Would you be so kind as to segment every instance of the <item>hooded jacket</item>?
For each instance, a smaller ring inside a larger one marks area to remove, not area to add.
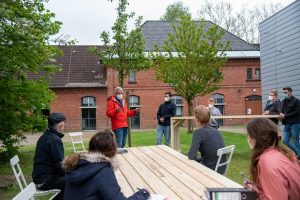
[[[66,173],[66,186],[64,196],[64,200],[128,200],[145,200],[149,198],[149,193],[141,190],[134,194],[130,197],[126,198],[121,191],[115,176],[113,169],[113,160],[99,153],[87,153],[85,154],[81,154],[76,168]],[[68,167],[65,160],[63,164],[66,170],[68,170]]]
[[[281,103],[280,99],[276,99],[274,102],[271,100],[267,101],[266,106],[264,110],[265,111],[269,111],[269,115],[279,115],[281,112],[282,107],[282,103]],[[278,119],[274,118],[270,118],[270,120],[274,122],[276,124],[278,124]]]
[[[136,111],[134,110],[128,110],[127,104],[125,100],[118,101],[115,96],[112,96],[108,98],[106,115],[107,115],[107,117],[111,118],[112,127],[112,131],[113,130],[120,128],[128,127],[127,118],[136,115]],[[120,110],[119,112],[115,109],[119,108]]]

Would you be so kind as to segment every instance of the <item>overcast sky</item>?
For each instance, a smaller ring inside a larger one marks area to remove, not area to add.
[[[117,0],[113,0],[113,2],[106,0],[49,0],[45,7],[47,8],[56,14],[56,20],[61,21],[63,24],[60,32],[58,36],[62,35],[69,39],[76,39],[80,45],[92,45],[101,44],[99,36],[102,31],[110,31],[116,19],[116,9],[118,1]],[[128,11],[134,11],[137,16],[143,16],[143,21],[150,20],[158,20],[165,12],[168,5],[176,2],[179,0],[128,0],[129,2]],[[239,9],[243,5],[251,7],[258,5],[267,4],[271,2],[274,3],[281,3],[284,7],[295,1],[293,0],[223,0],[232,3],[234,9]],[[197,17],[197,12],[205,2],[204,0],[182,0],[183,4],[189,8],[194,18]],[[133,27],[133,21],[131,21],[129,29]],[[70,35],[70,37],[66,36]]]

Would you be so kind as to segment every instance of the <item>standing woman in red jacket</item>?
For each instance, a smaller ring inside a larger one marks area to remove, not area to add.
[[[107,115],[107,117],[111,118],[112,129],[115,135],[118,149],[119,148],[124,148],[126,143],[128,128],[127,118],[136,115],[139,111],[139,107],[134,110],[128,110],[128,107],[126,102],[123,98],[123,89],[120,87],[116,87],[114,92],[114,96],[112,96],[108,98],[106,115]]]

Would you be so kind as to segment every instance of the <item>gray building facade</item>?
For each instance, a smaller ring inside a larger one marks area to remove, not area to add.
[[[268,91],[274,89],[278,90],[280,99],[282,99],[282,88],[288,86],[292,88],[296,97],[300,98],[300,0],[296,0],[296,1],[264,21],[259,25],[260,37],[261,73],[262,94],[263,100],[263,108],[267,100]]]

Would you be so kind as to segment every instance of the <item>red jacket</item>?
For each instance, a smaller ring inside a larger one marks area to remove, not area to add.
[[[120,128],[128,127],[127,118],[130,117],[134,116],[136,113],[136,111],[134,110],[128,110],[127,104],[125,100],[121,100],[123,101],[123,108],[114,96],[112,96],[108,98],[106,116],[107,114],[107,117],[111,118],[112,127],[112,131],[113,130]],[[120,108],[120,110],[118,113],[115,109]]]

